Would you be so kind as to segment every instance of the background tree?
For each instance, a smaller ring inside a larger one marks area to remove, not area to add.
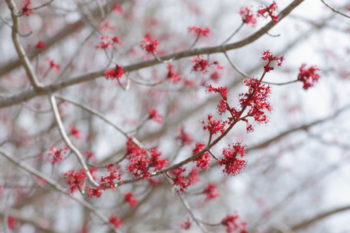
[[[304,0],[276,1],[196,1],[184,0],[54,1],[6,0],[0,2],[0,50],[0,167],[0,226],[3,232],[80,232],[253,232],[347,232],[350,206],[349,193],[348,93],[349,89],[349,1],[332,2]]]

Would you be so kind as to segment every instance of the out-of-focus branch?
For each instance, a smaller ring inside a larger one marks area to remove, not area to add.
[[[41,232],[48,233],[58,233],[52,229],[52,225],[50,220],[47,219],[42,216],[38,217],[39,216],[33,215],[23,214],[20,210],[8,208],[5,210],[0,210],[0,218],[2,218],[8,215],[12,216],[13,217],[17,220],[21,222],[33,225],[36,228]]]
[[[54,115],[58,128],[62,138],[69,148],[73,151],[86,173],[89,180],[96,187],[100,185],[93,179],[93,178],[92,174],[91,174],[82,154],[81,153],[73,144],[67,135],[64,128],[57,106],[57,105],[54,94],[49,97],[50,98],[50,102]]]
[[[36,177],[38,177],[43,180],[49,185],[59,192],[67,196],[71,199],[82,205],[90,211],[97,217],[105,224],[109,225],[114,232],[117,233],[119,232],[111,225],[110,224],[108,218],[95,209],[96,208],[84,200],[78,198],[65,191],[65,190],[62,186],[52,179],[44,174],[38,171],[33,168],[19,162],[13,158],[5,152],[0,149],[0,154],[15,165],[27,172]]]
[[[337,10],[331,6],[323,0],[320,0],[324,5],[337,14],[338,14],[345,17],[350,19],[350,16],[347,15]]]
[[[124,72],[131,72],[156,65],[162,63],[162,61],[169,61],[178,60],[189,57],[199,55],[208,54],[223,53],[227,51],[237,49],[252,43],[261,37],[271,29],[278,23],[272,21],[250,36],[238,42],[233,43],[229,44],[216,46],[212,47],[207,47],[199,49],[193,49],[175,53],[160,57],[159,59],[153,59],[148,61],[136,63],[131,65],[123,66]],[[39,91],[29,90],[0,100],[0,108],[6,107],[26,101],[37,96],[47,95],[51,92],[54,92],[63,89],[63,88],[92,80],[102,76],[104,76],[104,70],[99,71],[86,74],[82,75],[72,79],[54,84],[48,85],[44,87]],[[279,14],[279,22],[285,17],[294,9],[305,0],[295,0],[288,6]]]
[[[298,231],[305,228],[310,226],[311,225],[315,224],[320,221],[335,214],[337,214],[341,212],[348,211],[350,210],[350,205],[345,205],[347,206],[340,207],[333,209],[325,211],[314,216],[298,224],[291,227],[291,230],[296,231]]]
[[[12,34],[12,40],[18,56],[20,61],[20,62],[25,70],[29,80],[34,90],[40,89],[42,87],[39,83],[35,73],[30,63],[30,61],[25,51],[20,43],[18,35],[19,31],[19,19],[17,15],[17,9],[15,4],[13,0],[6,0],[7,5],[11,12],[12,24],[12,31],[11,36]]]
[[[266,147],[275,142],[295,132],[303,130],[305,131],[314,126],[325,122],[333,119],[337,117],[338,115],[347,110],[350,108],[350,105],[346,105],[346,106],[340,109],[334,113],[327,117],[302,125],[298,127],[293,128],[285,131],[277,135],[258,144],[248,148],[247,151],[250,151],[260,149]]]

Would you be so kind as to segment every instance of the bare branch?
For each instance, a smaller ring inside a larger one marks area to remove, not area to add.
[[[15,165],[34,176],[39,177],[56,190],[63,194],[67,196],[71,199],[75,201],[83,206],[89,210],[104,223],[110,226],[112,230],[116,233],[118,233],[118,232],[109,222],[108,218],[95,209],[96,208],[84,200],[78,198],[65,191],[65,189],[55,181],[49,177],[42,173],[34,169],[33,168],[19,162],[0,149],[0,154],[11,162]]]
[[[350,16],[347,15],[337,10],[328,4],[323,0],[320,0],[323,4],[337,14],[338,14],[345,17],[350,19]]]
[[[54,94],[49,97],[50,98],[50,102],[54,115],[58,128],[62,138],[69,148],[73,151],[86,173],[89,180],[96,187],[100,185],[93,179],[93,178],[92,174],[91,174],[82,154],[81,153],[72,143],[67,135],[62,122],[57,106],[57,105]]]
[[[197,55],[208,54],[223,53],[227,51],[237,49],[242,47],[248,44],[252,43],[261,37],[273,27],[278,23],[272,21],[250,36],[238,42],[233,43],[225,45],[221,45],[212,47],[207,47],[199,49],[193,49],[175,53],[160,57],[160,61],[157,59],[153,59],[148,61],[136,63],[131,65],[123,66],[124,72],[131,72],[156,65],[168,60],[177,60]],[[64,88],[70,86],[85,82],[104,76],[104,70],[99,71],[86,74],[82,75],[72,79],[54,84],[48,85],[44,87],[39,91],[35,91],[31,90],[20,93],[0,100],[0,108],[6,107],[26,101],[37,96],[46,95],[51,92],[55,92]],[[294,9],[305,0],[295,0],[288,6],[279,14],[280,21],[285,17]]]
[[[20,43],[18,36],[19,30],[19,20],[17,14],[16,16],[17,9],[15,4],[13,0],[6,0],[8,6],[11,12],[11,17],[13,22],[12,29],[12,40],[17,53],[20,61],[24,68],[31,84],[34,89],[36,90],[41,88],[41,86],[39,83],[35,73],[30,63],[30,61],[25,51]]]

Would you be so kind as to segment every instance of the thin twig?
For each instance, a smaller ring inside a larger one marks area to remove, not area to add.
[[[39,83],[35,73],[30,63],[30,61],[25,51],[20,43],[18,36],[19,30],[19,20],[17,14],[16,16],[17,9],[15,4],[13,0],[6,0],[9,9],[10,9],[12,21],[13,21],[12,29],[12,33],[11,34],[13,43],[19,58],[25,70],[29,80],[32,86],[35,90],[39,90],[42,86]]]
[[[350,16],[347,15],[337,10],[328,4],[323,0],[320,0],[323,4],[334,12],[340,15],[350,19]]]
[[[245,78],[249,78],[249,76],[245,73],[239,70],[236,65],[232,62],[227,53],[228,52],[224,52],[224,54],[227,60],[233,69],[243,77]]]
[[[78,198],[65,191],[65,189],[55,181],[49,177],[33,168],[21,163],[14,159],[5,152],[0,149],[0,154],[11,162],[25,171],[43,180],[52,187],[56,190],[67,196],[71,199],[75,201],[83,206],[89,210],[103,222],[103,223],[108,224],[115,233],[119,233],[118,232],[109,222],[108,218],[95,209],[96,208],[84,200]]]
[[[73,144],[68,137],[63,125],[57,106],[56,100],[54,95],[50,95],[52,96],[49,96],[50,102],[58,128],[62,138],[68,147],[73,151],[86,173],[89,181],[95,186],[98,187],[99,185],[93,178],[92,174],[91,174],[82,154],[81,153]]]

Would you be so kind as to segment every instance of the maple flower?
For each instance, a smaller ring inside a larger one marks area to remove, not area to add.
[[[206,195],[205,201],[207,201],[218,197],[219,195],[220,197],[220,193],[217,190],[217,189],[216,185],[209,183],[205,188],[202,193]]]
[[[143,41],[144,43],[139,46],[146,51],[148,53],[155,54],[157,51],[157,49],[159,45],[158,41],[154,39],[149,35],[151,34],[146,34]]]
[[[239,100],[242,108],[249,108],[249,112],[248,112],[247,116],[252,117],[254,117],[255,120],[259,122],[266,123],[268,119],[266,115],[265,111],[270,111],[272,110],[271,106],[268,102],[268,98],[271,92],[270,86],[262,84],[259,80],[252,78],[244,80],[245,85],[249,87],[248,93],[242,94],[240,94],[240,100]]]
[[[118,216],[114,215],[112,215],[109,219],[109,223],[112,224],[115,228],[119,228],[123,223]]]
[[[46,60],[49,64],[50,68],[53,69],[58,73],[60,72],[60,65],[56,64],[52,59],[48,58],[46,58]]]
[[[170,82],[175,83],[179,82],[180,80],[181,82],[181,78],[179,74],[179,73],[173,71],[173,65],[169,64],[168,63],[167,70],[168,70],[167,74],[167,78]]]
[[[118,65],[116,65],[114,69],[107,69],[104,73],[107,79],[111,78],[112,79],[120,79],[124,74],[123,67]]]
[[[126,201],[129,205],[132,208],[136,206],[137,206],[138,202],[137,198],[136,200],[134,194],[130,192],[129,192],[125,194],[124,195],[124,201]]]
[[[281,57],[273,56],[269,50],[265,50],[267,51],[264,51],[262,56],[262,60],[267,61],[267,63],[264,67],[265,72],[268,72],[274,69],[274,67],[270,64],[275,61],[275,63],[276,61],[278,66],[281,66],[284,60],[284,58],[282,55]]]
[[[162,123],[163,122],[163,118],[162,117],[158,112],[156,109],[151,109],[150,111],[149,109],[148,115],[148,119],[150,119],[158,123]]]
[[[110,189],[114,190],[116,188],[115,181],[115,180],[119,180],[121,179],[121,175],[119,172],[118,168],[114,163],[113,165],[112,163],[105,166],[107,169],[109,173],[109,175],[105,176],[101,176],[100,179],[99,187],[102,189]]]
[[[214,87],[211,85],[210,84],[207,88],[209,93],[210,92],[214,92],[219,93],[224,100],[227,100],[227,94],[228,92],[227,87],[217,87],[219,88]]]
[[[102,193],[102,189],[99,187],[95,187],[97,188],[88,186],[86,188],[88,192],[87,195],[88,197],[92,197],[94,196],[98,198],[101,197]]]
[[[299,81],[303,82],[303,88],[306,90],[314,85],[318,81],[320,77],[318,73],[317,72],[321,70],[319,68],[315,66],[311,66],[308,68],[306,68],[306,64],[302,64],[299,70],[298,78],[298,82]]]
[[[211,157],[209,153],[210,152],[205,152],[203,153],[195,159],[197,167],[205,169],[209,167],[209,162],[210,164]],[[200,152],[204,149],[206,145],[203,143],[197,143],[192,151],[192,155],[194,155]]]
[[[203,129],[206,130],[208,130],[211,135],[213,135],[219,132],[223,133],[225,132],[225,128],[227,123],[220,120],[214,120],[214,118],[210,113],[207,118],[209,120],[205,123],[206,122],[202,122],[204,123]]]
[[[257,21],[254,15],[252,10],[248,7],[241,7],[239,13],[241,15],[243,23],[253,25],[251,26],[255,26],[255,25]]]
[[[28,16],[32,14],[34,13],[32,12],[34,12],[32,8],[30,8],[31,0],[25,0],[23,4],[23,6],[21,10],[22,15]]]
[[[263,7],[259,10],[257,12],[259,16],[262,16],[266,18],[266,17],[270,16],[274,22],[278,22],[279,20],[279,19],[275,12],[276,11],[278,7],[276,3],[277,2],[274,2],[272,3],[268,6],[267,7]]]
[[[64,156],[64,153],[67,152],[68,148],[69,147],[65,146],[62,148],[58,149],[54,147],[50,147],[48,155],[50,159],[50,162],[53,164],[58,163],[58,162],[63,160]]]
[[[15,218],[12,216],[8,216],[7,219],[7,224],[9,229],[11,230],[15,230],[17,221],[16,218]]]
[[[208,60],[206,59],[202,59],[202,58],[198,56],[198,57],[193,58],[192,61],[194,63],[193,68],[194,71],[199,72],[197,71],[206,72],[207,70],[207,69],[209,66],[210,65]]]
[[[245,148],[239,143],[237,143],[230,146],[232,147],[229,148],[224,148],[222,152],[224,156],[224,158],[220,160],[219,159],[219,164],[225,166],[225,167],[223,171],[228,174],[233,174],[235,175],[239,173],[241,169],[245,167],[247,163],[245,160],[237,159],[238,155],[239,155],[243,158],[245,152]]]
[[[229,215],[222,219],[221,224],[225,226],[226,228],[226,232],[229,233],[235,233],[233,232],[240,233],[248,233],[246,229],[247,222],[238,222],[239,217],[238,215],[232,216],[233,215]]]
[[[186,169],[184,168],[179,167],[174,169],[169,172],[174,185],[175,185],[179,188],[175,191],[180,192],[182,192],[189,186],[195,183],[200,181],[198,174],[198,169],[195,167],[194,166],[188,174],[189,175],[185,175]]]
[[[46,43],[40,40],[40,41],[37,42],[35,46],[35,48],[40,49],[42,49],[46,47]]]
[[[70,126],[70,131],[71,135],[73,135],[76,139],[80,139],[80,132],[76,127],[72,126]]]
[[[180,141],[182,145],[189,145],[193,142],[193,138],[183,129],[185,128],[181,128],[180,130],[180,134],[176,137],[177,138],[175,139]]]
[[[190,26],[192,27],[188,27],[188,31],[190,32],[194,32],[197,36],[202,36],[207,37],[209,36],[211,32],[209,28],[205,27],[207,28],[203,28],[196,26]]]
[[[120,37],[115,36],[111,36],[113,37],[106,35],[100,37],[100,43],[96,45],[96,48],[101,49],[106,49],[110,47],[111,46],[112,46],[117,43],[117,44],[121,44],[121,42],[119,38]]]
[[[80,169],[79,171],[70,170],[64,173],[64,177],[67,179],[67,183],[70,187],[69,192],[72,193],[76,191],[77,190],[81,190],[82,186],[83,186],[84,182],[87,177],[86,173],[84,169]]]
[[[192,227],[192,223],[189,219],[185,221],[180,223],[180,227],[185,230],[187,230],[191,228]]]

